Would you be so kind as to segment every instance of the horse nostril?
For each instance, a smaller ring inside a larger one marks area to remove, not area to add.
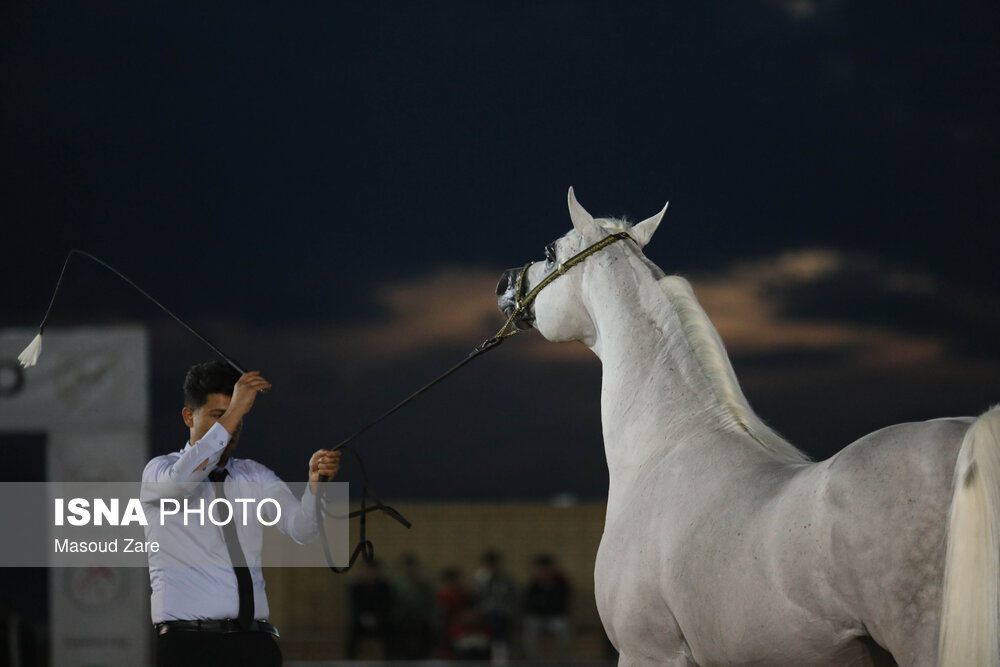
[[[510,270],[506,270],[502,275],[497,285],[496,290],[496,295],[500,296],[504,295],[507,291],[510,283]]]

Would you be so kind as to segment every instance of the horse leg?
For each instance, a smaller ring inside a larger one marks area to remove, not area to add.
[[[682,667],[696,667],[697,663],[692,658],[690,649],[684,640],[671,614],[669,618],[673,623],[673,627],[669,629],[658,623],[653,627],[649,626],[649,617],[633,617],[631,622],[625,625],[623,632],[621,623],[607,628],[609,637],[619,652],[618,667],[651,667],[655,666]]]

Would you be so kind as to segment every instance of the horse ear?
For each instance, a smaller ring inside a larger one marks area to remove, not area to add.
[[[665,215],[669,202],[667,202],[663,209],[657,214],[635,225],[629,229],[629,233],[640,247],[647,245],[653,234],[656,230]]]
[[[568,193],[568,203],[570,216],[574,227],[582,238],[592,240],[597,238],[601,232],[599,225],[595,222],[592,216],[580,205],[575,196],[573,187],[570,187]]]

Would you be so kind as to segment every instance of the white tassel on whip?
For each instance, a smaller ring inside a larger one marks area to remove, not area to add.
[[[24,350],[19,354],[18,359],[23,367],[26,368],[36,365],[42,349],[42,334],[40,331]]]

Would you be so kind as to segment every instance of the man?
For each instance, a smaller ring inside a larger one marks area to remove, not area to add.
[[[244,416],[249,413],[259,392],[272,387],[257,371],[241,375],[223,362],[208,362],[191,367],[185,379],[182,416],[190,437],[182,450],[151,459],[143,473],[143,501],[147,503],[147,540],[157,540],[161,550],[149,554],[152,620],[157,631],[156,666],[281,666],[282,659],[275,628],[267,622],[268,605],[261,568],[262,526],[253,519],[255,510],[236,501],[245,495],[274,498],[280,506],[280,516],[270,504],[262,504],[268,523],[277,520],[276,527],[301,545],[313,541],[318,533],[314,499],[320,475],[332,480],[339,470],[340,453],[321,449],[312,454],[308,464],[308,486],[299,501],[273,471],[256,461],[232,457],[241,434]],[[180,513],[160,515],[160,499],[169,498],[206,506],[224,495],[234,509],[232,520],[221,526]]]

